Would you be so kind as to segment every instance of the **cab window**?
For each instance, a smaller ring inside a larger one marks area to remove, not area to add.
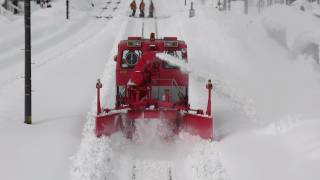
[[[130,69],[134,68],[137,63],[139,60],[141,56],[142,52],[139,50],[124,50],[122,54],[121,67],[125,69]]]

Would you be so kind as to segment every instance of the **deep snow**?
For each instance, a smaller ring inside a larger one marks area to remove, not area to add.
[[[70,22],[65,21],[64,6],[64,1],[59,1],[54,4],[52,9],[47,10],[43,9],[33,13],[33,59],[34,63],[33,68],[33,117],[34,125],[30,126],[23,125],[23,87],[24,81],[21,76],[23,76],[23,39],[18,38],[23,36],[23,19],[19,19],[10,23],[5,29],[1,26],[1,52],[5,52],[11,56],[1,53],[0,62],[0,79],[1,84],[0,95],[0,126],[1,130],[0,141],[1,146],[0,165],[1,170],[0,179],[69,179],[70,166],[71,162],[70,158],[77,150],[81,137],[81,132],[94,96],[96,79],[103,69],[105,63],[113,42],[121,21],[117,18],[110,20],[100,20],[93,17],[95,9],[89,12],[72,9]],[[124,8],[120,8],[118,12],[114,10],[113,15],[122,14]],[[109,6],[115,6],[114,2]],[[97,7],[100,13],[101,8]]]
[[[23,44],[23,19],[16,20],[3,27],[9,21],[0,19],[0,34],[6,34],[0,38],[0,160],[0,179],[132,179],[132,173],[139,179],[169,179],[169,174],[175,179],[237,179],[241,180],[272,179],[319,179],[320,175],[317,169],[320,162],[320,110],[320,92],[319,67],[316,63],[314,54],[315,50],[305,51],[309,44],[319,43],[316,29],[320,25],[317,18],[307,13],[301,13],[299,9],[282,6],[275,6],[264,10],[260,15],[253,13],[247,16],[243,15],[237,10],[229,12],[219,12],[211,1],[195,1],[196,16],[190,19],[182,1],[174,0],[155,0],[157,20],[149,19],[128,18],[128,1],[121,0],[118,10],[103,13],[115,17],[109,20],[93,18],[107,5],[102,1],[73,1],[71,21],[64,21],[64,0],[54,2],[52,9],[42,9],[33,13],[33,58],[36,63],[33,67],[34,107],[34,125],[26,127],[23,123]],[[95,107],[95,82],[98,77],[102,77],[103,89],[103,102],[105,106],[112,107],[114,100],[114,64],[112,60],[117,51],[116,46],[118,41],[132,35],[141,35],[146,36],[157,29],[159,37],[174,36],[186,41],[188,45],[190,64],[182,66],[191,72],[190,93],[191,105],[196,108],[204,108],[206,104],[205,82],[209,78],[213,80],[215,88],[213,109],[215,122],[216,142],[207,142],[183,133],[176,141],[170,143],[160,141],[154,131],[160,125],[152,123],[146,125],[154,130],[141,133],[132,143],[118,134],[108,138],[97,139],[93,134]],[[110,6],[115,7],[117,1],[113,0]],[[146,26],[142,34],[141,30],[142,25]],[[93,8],[88,2],[97,4]]]

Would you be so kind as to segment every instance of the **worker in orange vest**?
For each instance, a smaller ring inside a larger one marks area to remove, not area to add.
[[[142,17],[146,16],[145,15],[144,11],[145,13],[145,5],[143,0],[141,0],[141,2],[139,6],[140,14],[139,16]]]
[[[153,17],[154,9],[154,5],[152,1],[153,0],[151,0],[149,8],[149,17],[152,18]]]
[[[130,7],[132,11],[132,12],[131,16],[135,16],[137,6],[136,5],[136,4],[135,0],[133,0],[130,5]]]

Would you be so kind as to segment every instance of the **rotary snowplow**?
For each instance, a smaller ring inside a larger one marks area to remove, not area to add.
[[[139,121],[161,121],[165,123],[171,134],[176,135],[183,131],[193,135],[197,135],[204,139],[213,139],[213,118],[211,112],[211,97],[212,85],[210,79],[206,86],[208,93],[208,103],[206,113],[199,109],[191,109],[188,101],[189,75],[181,71],[179,67],[156,57],[156,53],[165,53],[175,57],[179,60],[187,62],[187,46],[185,42],[177,39],[176,37],[165,37],[162,39],[156,39],[154,33],[151,33],[150,38],[146,39],[139,37],[129,37],[118,44],[118,52],[114,59],[116,62],[116,98],[115,107],[111,109],[107,108],[102,108],[100,104],[100,90],[102,86],[99,79],[96,85],[97,91],[97,111],[95,131],[97,137],[104,135],[109,136],[116,132],[120,131],[127,137],[131,139],[137,129],[135,124]]]

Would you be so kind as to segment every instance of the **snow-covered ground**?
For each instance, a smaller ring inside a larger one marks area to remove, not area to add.
[[[0,179],[64,179],[85,180],[116,179],[120,180],[133,179],[191,179],[202,180],[221,179],[246,180],[267,179],[282,180],[319,179],[320,149],[320,85],[319,66],[316,62],[317,45],[320,41],[320,36],[317,30],[320,26],[320,19],[308,12],[303,12],[294,7],[274,6],[264,10],[261,14],[252,13],[246,16],[239,11],[223,12],[217,10],[212,0],[195,0],[196,17],[188,18],[188,7],[184,7],[184,2],[179,0],[154,0],[157,19],[149,19],[127,18],[129,1],[110,0],[110,4],[103,0],[85,1],[87,0],[72,1],[71,20],[65,21],[64,0],[58,0],[53,3],[53,9],[40,9],[33,13],[33,81],[33,117],[34,125],[28,126],[23,124],[23,41],[23,18],[13,21],[0,19],[0,103]],[[139,134],[140,139],[131,142],[116,134],[109,138],[96,138],[93,133],[95,108],[95,82],[98,77],[102,77],[103,89],[103,102],[105,106],[112,106],[114,101],[114,63],[112,59],[116,51],[117,42],[131,35],[142,35],[148,38],[149,32],[158,31],[158,37],[175,36],[186,41],[188,45],[190,64],[184,66],[190,71],[191,80],[190,93],[191,106],[204,109],[207,96],[205,89],[205,81],[210,78],[214,83],[214,112],[216,141],[210,143],[184,133],[174,143],[162,142],[156,137],[158,124],[147,124],[153,130]],[[94,16],[112,16],[112,19],[98,19]]]
[[[23,90],[24,82],[23,77],[23,19],[17,20],[5,26],[1,25],[0,52],[0,85],[0,125],[1,133],[0,137],[1,151],[0,159],[1,179],[69,179],[70,165],[70,158],[77,150],[81,136],[81,132],[89,109],[90,109],[95,92],[95,85],[96,79],[102,71],[112,48],[113,42],[122,22],[125,4],[119,5],[119,9],[113,12],[115,18],[110,20],[103,20],[94,18],[95,9],[89,12],[71,9],[71,21],[65,21],[64,1],[57,1],[51,9],[42,9],[33,13],[33,59],[34,63],[33,68],[33,117],[34,125],[30,126],[24,125],[24,110],[23,105],[24,101]],[[113,2],[110,7],[117,6]]]

